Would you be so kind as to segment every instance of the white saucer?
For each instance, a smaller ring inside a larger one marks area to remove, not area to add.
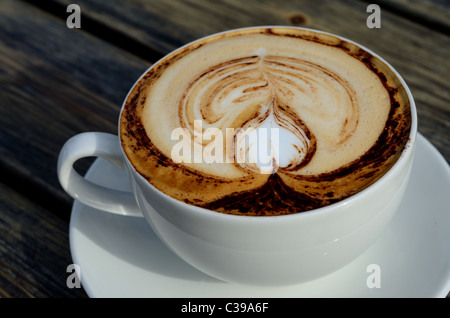
[[[370,249],[350,264],[335,273],[307,283],[284,287],[255,287],[232,284],[219,281],[206,275],[187,264],[167,248],[152,231],[144,219],[115,215],[87,207],[78,202],[74,202],[70,226],[70,245],[74,263],[79,265],[82,285],[90,297],[158,297],[162,298],[213,297],[250,297],[254,298],[299,297],[446,297],[450,289],[450,167],[441,155],[423,136],[419,135],[415,160],[409,186],[404,200],[399,211],[383,234]],[[97,183],[124,190],[130,187],[124,171],[119,171],[104,160],[97,159],[85,177]],[[366,270],[370,264],[378,264],[380,271],[380,288],[369,288],[366,283],[372,279],[375,272]]]

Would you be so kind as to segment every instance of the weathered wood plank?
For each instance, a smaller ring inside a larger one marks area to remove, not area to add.
[[[146,1],[142,0],[122,1],[81,0],[77,2],[81,8],[82,16],[95,20],[122,34],[126,34],[141,45],[164,54],[188,42],[208,34],[234,28],[258,25],[299,25],[319,29],[344,36],[360,43],[378,53],[394,66],[405,79],[415,96],[419,114],[419,129],[442,153],[450,163],[450,80],[450,61],[447,56],[450,49],[450,37],[438,32],[434,32],[427,27],[382,8],[381,29],[369,29],[366,24],[368,2],[351,0],[328,0],[264,1],[244,1],[234,0],[210,1],[186,0],[158,1]],[[60,7],[68,6],[71,0],[55,0]]]
[[[40,298],[55,297],[86,297],[86,294],[82,288],[67,288],[66,281],[71,273],[66,272],[67,266],[73,262],[70,254],[68,232],[68,224],[58,218],[0,182],[0,297],[15,298],[23,298],[36,297]]]
[[[61,202],[65,204],[66,211],[57,211],[67,215],[72,201],[61,189],[56,176],[56,168],[57,156],[64,142],[74,134],[85,131],[102,131],[116,133],[117,119],[122,101],[137,78],[150,64],[130,54],[86,33],[82,30],[68,29],[64,22],[24,2],[7,0],[0,2],[0,106],[0,165],[3,179],[15,176],[34,186],[17,185],[16,189],[34,189],[30,195],[37,197],[52,197],[54,200],[46,200],[49,205]],[[86,164],[80,164],[80,169],[86,169]],[[41,191],[43,195],[33,191]]]

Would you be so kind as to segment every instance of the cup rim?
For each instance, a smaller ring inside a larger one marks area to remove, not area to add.
[[[370,49],[361,44],[342,36],[325,31],[305,27],[278,25],[262,25],[230,29],[210,34],[189,42],[166,54],[146,69],[130,88],[122,104],[118,119],[118,131],[120,147],[123,156],[135,174],[146,184],[155,190],[158,194],[163,196],[170,201],[180,205],[186,208],[192,213],[200,213],[205,217],[218,218],[231,221],[270,222],[277,220],[290,221],[295,218],[306,218],[331,213],[335,210],[347,205],[363,196],[366,196],[368,192],[376,188],[382,187],[385,182],[399,167],[414,151],[414,146],[416,142],[418,121],[415,102],[411,91],[406,82],[394,67],[382,57]],[[410,105],[411,123],[408,139],[399,157],[389,170],[382,175],[379,179],[367,187],[348,197],[337,202],[321,207],[306,211],[290,214],[266,216],[260,216],[238,215],[219,212],[198,206],[193,205],[176,199],[158,189],[141,175],[130,161],[123,148],[120,136],[120,119],[128,98],[134,88],[144,77],[148,72],[168,57],[179,52],[185,48],[203,40],[229,33],[262,28],[264,29],[277,28],[281,28],[303,30],[331,36],[343,41],[353,44],[376,58],[385,65],[396,77],[405,91]]]

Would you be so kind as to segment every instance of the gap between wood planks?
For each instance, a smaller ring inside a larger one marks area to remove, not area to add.
[[[57,196],[48,188],[40,182],[32,178],[28,175],[24,174],[13,166],[4,161],[0,161],[0,183],[1,183],[18,193],[25,196],[30,200],[42,207],[65,222],[69,223],[70,219],[70,213],[64,213],[64,211],[71,211],[72,202],[69,201]]]
[[[432,30],[443,34],[448,36],[450,33],[450,21],[445,21],[437,19],[431,15],[427,15],[427,14],[403,4],[392,1],[368,0],[361,0],[369,4],[378,4],[382,10],[386,10],[401,17],[426,27]]]

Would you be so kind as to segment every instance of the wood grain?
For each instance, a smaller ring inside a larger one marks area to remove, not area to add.
[[[68,29],[63,22],[48,14],[23,2],[4,0],[0,4],[0,98],[2,102],[0,108],[0,166],[4,171],[1,178],[11,180],[15,184],[17,179],[27,184],[16,184],[16,190],[32,188],[30,195],[45,198],[46,204],[54,206],[55,210],[62,208],[66,211],[55,211],[68,216],[72,199],[67,196],[61,188],[56,176],[56,165],[58,153],[65,141],[75,134],[85,131],[100,131],[117,133],[117,119],[121,104],[129,89],[139,76],[150,64],[126,52],[87,34],[82,30]],[[86,164],[81,163],[78,168],[85,170]]]
[[[65,282],[72,272],[66,273],[67,266],[73,263],[70,254],[68,232],[68,224],[0,182],[0,192],[2,196],[0,203],[0,297],[19,298],[26,298],[35,297],[39,298],[56,297],[86,297],[86,294],[82,288],[68,288]]]
[[[369,29],[366,25],[368,2],[343,0],[331,1],[322,0],[312,1],[303,0],[289,1],[243,1],[235,0],[209,1],[179,0],[165,1],[146,1],[142,0],[122,1],[82,0],[78,2],[85,17],[97,21],[122,34],[126,34],[142,47],[164,54],[188,42],[209,34],[235,28],[258,25],[300,25],[330,32],[349,38],[363,45],[379,54],[395,67],[404,78],[411,89],[416,101],[419,115],[419,129],[440,151],[450,163],[450,80],[450,61],[447,56],[450,49],[450,36],[437,32],[433,32],[426,26],[401,16],[401,10],[394,13],[382,8],[381,29]],[[441,16],[448,16],[450,11],[449,6],[441,6],[439,10],[432,10],[433,6],[414,4],[416,13],[423,9],[429,15],[439,15],[437,11],[442,12]],[[410,2],[398,0],[400,9],[408,7]],[[62,7],[67,6],[71,0],[55,0]]]

